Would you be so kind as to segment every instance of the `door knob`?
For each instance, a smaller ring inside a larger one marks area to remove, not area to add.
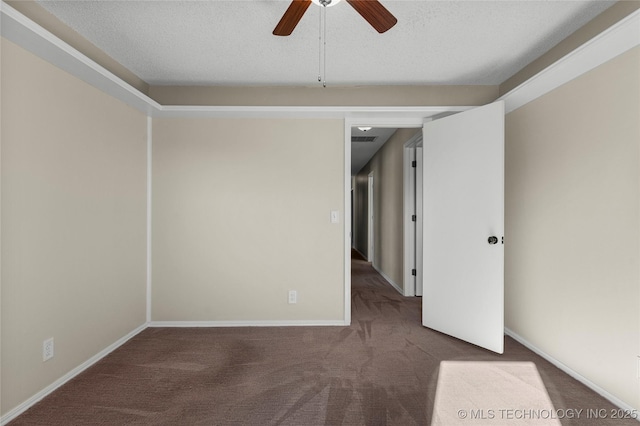
[[[490,236],[488,239],[488,243],[493,245],[498,243],[498,238],[495,236]]]

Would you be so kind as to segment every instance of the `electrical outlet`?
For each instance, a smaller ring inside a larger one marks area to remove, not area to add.
[[[640,356],[638,356],[637,359],[637,378],[640,379]]]
[[[288,294],[288,303],[291,304],[296,304],[297,302],[297,292],[294,290],[290,290]]]
[[[51,338],[47,339],[43,342],[43,361],[46,361],[54,357],[54,340],[52,336]]]

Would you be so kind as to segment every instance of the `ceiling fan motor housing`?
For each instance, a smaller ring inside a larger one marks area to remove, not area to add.
[[[315,3],[319,5],[324,7],[333,6],[340,2],[340,0],[311,0]]]
[[[397,19],[377,0],[346,0],[362,17],[380,33],[384,33],[391,28],[397,23]],[[338,4],[342,0],[292,0],[288,8],[273,32],[274,35],[281,36],[289,36],[295,28],[310,5],[314,3],[326,8]]]

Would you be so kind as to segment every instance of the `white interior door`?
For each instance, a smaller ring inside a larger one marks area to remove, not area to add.
[[[501,101],[492,104],[423,124],[423,325],[430,328],[499,353],[503,353],[504,333],[504,247],[502,243],[504,224],[504,106]],[[490,237],[496,237],[498,243],[490,244]]]

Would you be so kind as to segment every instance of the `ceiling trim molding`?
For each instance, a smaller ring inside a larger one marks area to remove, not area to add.
[[[371,124],[377,116],[384,120],[395,116],[399,122],[413,123],[417,117],[428,117],[443,113],[459,112],[471,108],[466,106],[440,107],[435,106],[413,107],[402,107],[382,106],[378,107],[338,106],[317,107],[281,106],[166,106],[158,103],[35,23],[4,2],[0,2],[2,36],[87,83],[152,117],[285,118],[322,118],[349,119],[354,123],[360,118]],[[498,99],[504,100],[507,113],[512,111],[640,44],[640,9],[603,32]]]
[[[454,106],[442,107],[436,106],[414,107],[384,107],[332,106],[161,106],[151,114],[155,117],[191,117],[200,118],[204,117],[225,118],[304,118],[349,119],[356,120],[360,119],[372,124],[378,118],[383,121],[388,121],[389,117],[393,117],[397,122],[413,122],[417,118],[448,112],[459,112],[471,108],[467,106]]]
[[[0,26],[2,36],[48,62],[66,71],[96,88],[147,114],[161,105],[74,48],[37,24],[4,2],[0,2],[1,17]]]
[[[102,91],[147,114],[161,105],[81,53],[10,6],[3,2],[0,4],[2,36],[37,56],[77,77],[81,80]]]
[[[498,99],[505,101],[505,113],[511,112],[608,61],[640,44],[640,8],[618,22],[535,75]]]

